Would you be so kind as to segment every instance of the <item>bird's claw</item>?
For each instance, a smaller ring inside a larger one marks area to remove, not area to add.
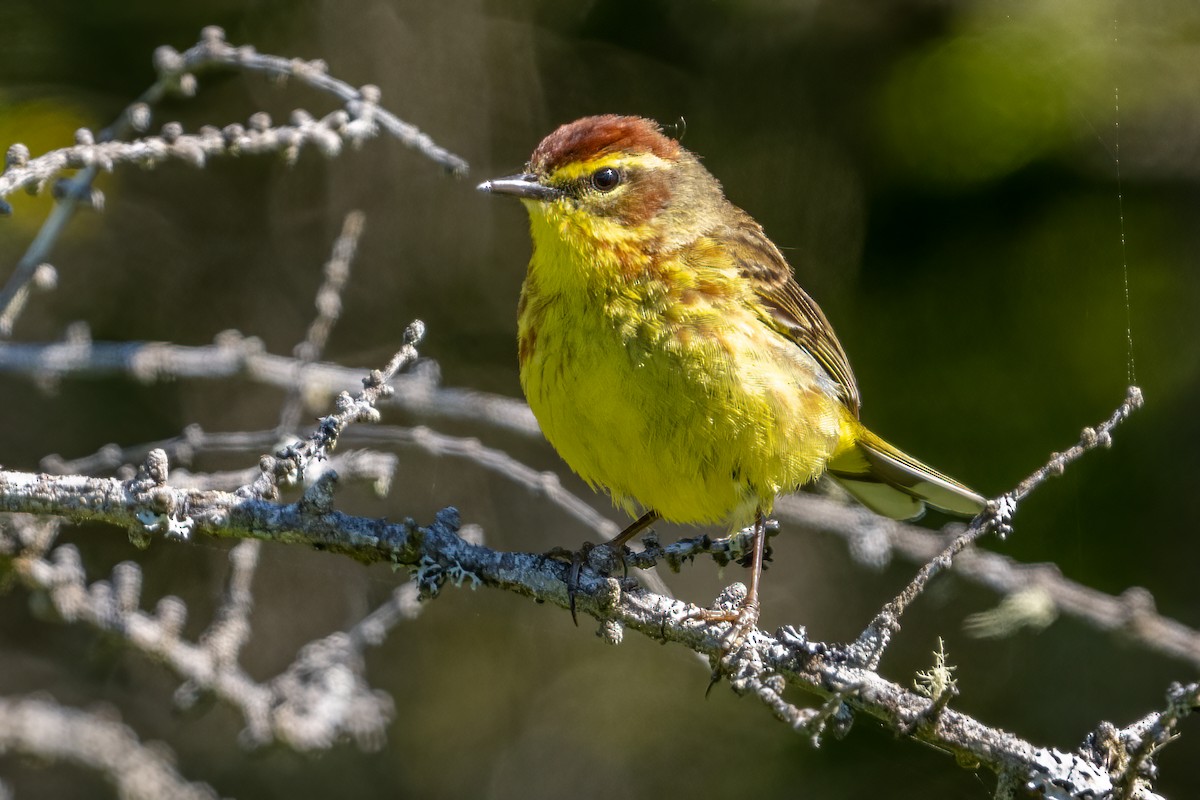
[[[625,553],[626,547],[612,548],[608,542],[597,545],[585,541],[578,550],[569,550],[565,548],[555,547],[543,554],[543,557],[565,562],[569,565],[566,581],[569,608],[573,622],[578,626],[576,607],[576,597],[578,593],[583,566],[590,562],[596,566],[592,558],[593,551],[603,548],[610,550],[610,557],[619,558],[623,569],[624,577],[628,577],[628,560]]]
[[[759,603],[755,600],[746,600],[734,608],[698,609],[692,613],[691,618],[709,622],[730,622],[732,627],[721,637],[720,647],[724,655],[715,661],[709,684],[705,692],[706,697],[721,679],[728,668],[730,658],[737,650],[750,632],[754,630],[759,618]]]
[[[578,627],[578,623],[576,611],[576,600],[583,563],[592,548],[591,544],[585,542],[582,548],[572,554],[566,585],[569,603],[569,608],[573,623]]]
[[[760,610],[758,600],[744,600],[733,608],[698,609],[692,612],[690,618],[708,622],[725,622],[732,623],[730,629],[722,638],[722,649],[727,653],[734,651],[757,624]]]

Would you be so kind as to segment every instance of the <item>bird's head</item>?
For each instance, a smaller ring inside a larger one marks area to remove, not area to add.
[[[484,192],[510,195],[523,200],[533,223],[535,240],[546,234],[582,249],[637,250],[643,252],[685,242],[702,234],[726,204],[718,183],[691,152],[663,133],[659,125],[651,120],[628,116],[604,115],[583,118],[559,127],[537,145],[523,173],[484,182],[477,188]]]

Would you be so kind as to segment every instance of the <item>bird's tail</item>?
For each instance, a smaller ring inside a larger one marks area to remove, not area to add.
[[[927,505],[951,514],[973,517],[986,507],[986,499],[962,484],[907,455],[864,428],[853,446],[835,456],[828,464],[827,473],[860,502],[877,513],[899,520],[915,519],[923,514]]]

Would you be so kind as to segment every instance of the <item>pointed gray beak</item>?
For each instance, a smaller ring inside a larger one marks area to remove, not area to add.
[[[541,184],[535,174],[525,173],[486,181],[478,185],[477,189],[482,192],[489,193],[510,195],[518,198],[542,201],[554,200],[562,194],[561,190]]]

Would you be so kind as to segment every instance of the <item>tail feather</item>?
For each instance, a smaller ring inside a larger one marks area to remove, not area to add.
[[[854,447],[836,456],[828,465],[828,473],[865,506],[887,517],[904,520],[921,517],[927,504],[947,513],[973,517],[986,507],[986,500],[974,491],[911,457],[864,429]]]

